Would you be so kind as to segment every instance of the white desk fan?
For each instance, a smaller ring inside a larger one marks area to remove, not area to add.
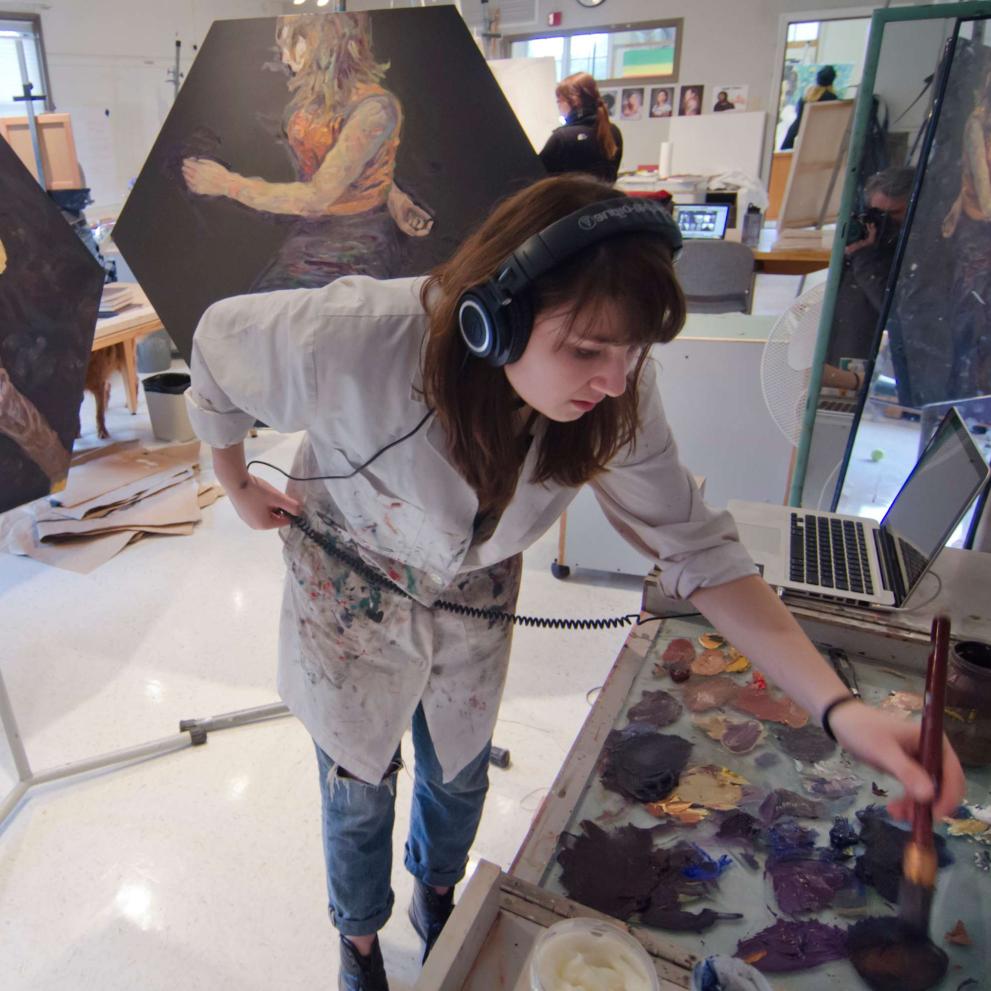
[[[819,323],[826,287],[824,282],[803,293],[776,322],[769,335],[763,352],[760,371],[762,392],[766,406],[776,425],[793,446],[798,447],[806,405]]]

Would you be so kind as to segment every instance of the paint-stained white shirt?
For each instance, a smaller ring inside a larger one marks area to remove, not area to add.
[[[284,291],[226,299],[207,309],[194,336],[188,408],[193,427],[203,442],[222,448],[240,442],[257,419],[282,432],[306,431],[293,475],[347,475],[390,442],[412,429],[428,411],[418,392],[420,353],[428,321],[418,298],[422,279],[377,280],[351,275],[320,289]],[[475,494],[451,461],[442,427],[435,419],[351,479],[290,484],[289,491],[303,502],[307,516],[330,525],[368,561],[400,581],[415,599],[414,612],[456,592],[466,575],[512,559],[550,529],[578,490],[532,480],[545,422],[538,418],[516,493],[488,540],[473,544],[473,527],[478,506]],[[291,577],[300,542],[292,538],[286,543],[290,569],[280,642],[280,692],[324,750],[353,773],[372,781],[382,776],[417,704],[423,699],[432,736],[447,779],[475,757],[492,733],[509,651],[488,643],[475,685],[464,671],[449,685],[419,629],[403,646],[411,655],[388,665],[389,705],[376,706],[384,676],[374,660],[349,647],[348,664],[314,680],[314,658],[289,657],[327,649],[299,634],[315,618],[300,616],[299,593],[314,570]],[[664,592],[679,597],[756,572],[728,514],[706,508],[690,474],[681,464],[662,407],[653,367],[648,361],[641,382],[641,429],[634,452],[623,452],[591,485],[609,521],[632,546],[659,564]],[[354,710],[342,725],[341,698],[349,692],[367,697],[360,719]],[[441,622],[438,610],[421,609]]]

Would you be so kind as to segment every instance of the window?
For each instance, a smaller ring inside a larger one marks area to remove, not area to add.
[[[28,78],[35,94],[45,94],[47,101],[34,103],[35,111],[39,113],[52,109],[51,95],[48,88],[40,21],[36,15],[0,14],[0,116],[26,116],[25,102],[15,102],[14,98],[23,94],[21,65],[18,53],[18,40],[22,45]]]
[[[617,26],[611,30],[577,31],[555,35],[519,36],[507,38],[510,57],[532,57],[551,56],[555,58],[558,80],[577,72],[588,72],[599,82],[615,82],[637,78],[671,82],[677,81],[680,53],[682,22],[677,21]]]

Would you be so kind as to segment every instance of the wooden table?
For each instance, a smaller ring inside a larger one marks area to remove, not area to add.
[[[128,407],[132,415],[136,413],[138,398],[138,386],[136,348],[138,340],[151,333],[163,329],[162,321],[146,300],[143,304],[128,307],[118,314],[112,317],[98,319],[92,347],[93,352],[119,344],[123,345],[125,368],[123,375]]]
[[[767,251],[758,250],[753,253],[757,271],[772,275],[798,275],[803,276],[829,267],[831,252],[824,250],[795,250]]]

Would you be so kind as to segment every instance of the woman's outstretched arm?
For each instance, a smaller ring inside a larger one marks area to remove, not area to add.
[[[380,98],[368,98],[357,107],[310,181],[272,182],[261,178],[245,177],[212,160],[199,158],[186,158],[182,166],[183,176],[190,190],[200,195],[230,198],[253,209],[276,214],[309,217],[332,215],[336,203],[349,186],[358,179],[367,164],[393,132],[398,123],[397,109],[388,101]]]

